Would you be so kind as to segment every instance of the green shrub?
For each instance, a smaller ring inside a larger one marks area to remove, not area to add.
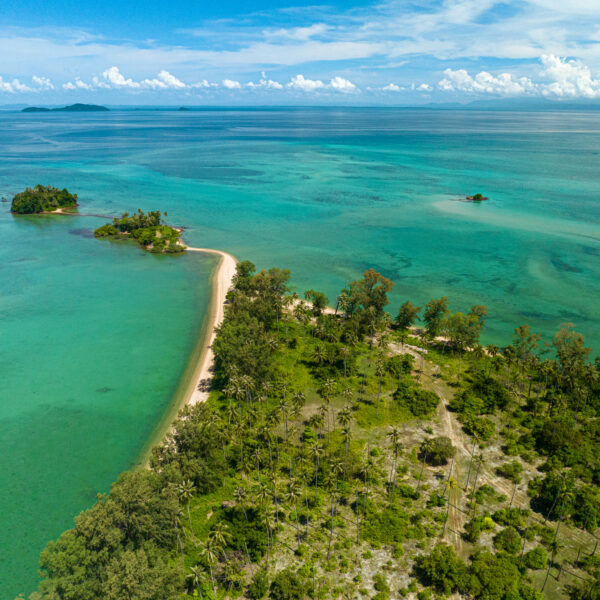
[[[430,464],[437,466],[446,464],[448,460],[455,455],[456,450],[452,444],[450,438],[443,436],[433,438],[427,438],[421,443],[420,450],[420,454],[423,459]]]
[[[517,554],[521,548],[521,539],[518,533],[514,527],[509,526],[499,532],[494,538],[494,546],[499,550],[503,550],[511,554]]]
[[[114,236],[118,234],[118,230],[111,224],[106,224],[94,230],[94,236],[99,238],[104,237]]]
[[[525,553],[523,558],[526,566],[531,569],[542,569],[546,568],[548,561],[548,554],[546,550],[541,546],[537,546],[537,547]]]
[[[264,570],[259,570],[255,575],[250,584],[248,588],[248,595],[251,600],[259,600],[263,598],[266,594],[269,588],[268,578]]]
[[[270,598],[273,600],[302,600],[305,594],[305,587],[303,582],[297,574],[293,573],[289,568],[276,574],[270,586]]]
[[[514,460],[506,463],[496,468],[496,471],[499,475],[504,477],[515,483],[519,483],[522,478],[523,466],[518,460]]]

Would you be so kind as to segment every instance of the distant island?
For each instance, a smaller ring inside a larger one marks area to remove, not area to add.
[[[93,112],[108,111],[110,110],[106,107],[99,105],[77,103],[75,104],[58,108],[34,107],[23,108],[21,112],[27,113],[54,112]]]
[[[133,239],[145,250],[155,253],[164,253],[175,254],[185,252],[186,246],[181,243],[180,237],[181,231],[165,224],[160,211],[150,211],[146,214],[140,209],[130,217],[126,211],[121,218],[114,218],[112,223],[106,224],[95,230],[94,234],[96,238],[113,239]]]
[[[11,212],[17,214],[34,214],[56,212],[60,212],[64,209],[77,207],[77,195],[69,192],[66,188],[61,190],[50,186],[43,186],[39,184],[32,188],[26,188],[23,192],[16,194],[13,198],[11,206]]]

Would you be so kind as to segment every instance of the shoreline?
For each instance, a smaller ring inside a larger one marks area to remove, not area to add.
[[[215,249],[191,247],[187,246],[186,251],[218,255],[220,258],[211,276],[211,296],[208,310],[194,348],[189,356],[187,364],[168,408],[153,430],[134,463],[132,468],[147,467],[152,449],[165,438],[179,412],[184,406],[206,401],[210,393],[209,387],[212,376],[213,353],[211,347],[215,337],[215,328],[220,325],[224,317],[224,307],[227,293],[231,286],[237,263],[237,259],[229,253]],[[208,382],[208,389],[204,389],[203,382]]]
[[[212,295],[208,321],[208,331],[204,332],[202,336],[203,346],[199,360],[191,378],[186,387],[186,391],[182,405],[191,405],[206,401],[210,392],[205,388],[205,382],[212,380],[212,366],[214,357],[211,346],[216,336],[215,330],[222,322],[224,317],[226,297],[231,286],[236,269],[237,261],[231,254],[219,250],[204,248],[198,248],[187,246],[186,250],[192,252],[199,252],[219,255],[220,259],[214,274]]]

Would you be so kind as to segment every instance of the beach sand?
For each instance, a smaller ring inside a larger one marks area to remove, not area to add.
[[[224,317],[224,306],[227,294],[232,284],[232,280],[235,273],[237,260],[231,255],[218,250],[203,248],[197,248],[188,246],[187,250],[193,252],[201,252],[218,254],[221,258],[214,276],[213,293],[206,337],[203,343],[204,345],[200,354],[199,360],[185,392],[183,404],[195,404],[204,401],[208,398],[212,376],[213,354],[211,347],[215,337],[215,328],[220,325]]]

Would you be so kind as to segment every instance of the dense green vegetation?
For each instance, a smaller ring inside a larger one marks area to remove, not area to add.
[[[225,316],[214,343],[215,377],[208,402],[184,408],[163,444],[153,450],[149,469],[125,474],[113,485],[111,493],[75,520],[75,527],[47,546],[40,559],[44,580],[33,598],[45,600],[231,598],[290,600],[337,598],[438,598],[457,593],[479,600],[597,599],[600,588],[600,555],[596,552],[599,511],[600,361],[592,363],[582,337],[568,324],[546,345],[524,325],[516,330],[514,343],[505,348],[478,345],[486,308],[477,305],[466,313],[448,311],[448,298],[434,299],[423,308],[423,329],[412,329],[422,309],[406,302],[394,323],[384,310],[392,283],[371,269],[340,293],[336,315],[323,304],[319,292],[307,291],[311,306],[290,291],[288,270],[256,271],[248,260],[238,265]]]
[[[151,211],[144,213],[139,210],[130,216],[126,211],[121,218],[114,218],[112,222],[97,228],[94,232],[95,237],[109,239],[133,239],[143,248],[155,253],[162,253],[177,254],[185,251],[185,246],[180,243],[180,231],[165,224],[162,219],[161,211]]]
[[[11,208],[11,212],[18,214],[33,214],[45,212],[53,212],[60,208],[72,208],[77,206],[77,195],[69,193],[67,189],[60,189],[48,186],[43,186],[38,184],[33,188],[27,188],[22,192],[15,195],[12,200]]]

